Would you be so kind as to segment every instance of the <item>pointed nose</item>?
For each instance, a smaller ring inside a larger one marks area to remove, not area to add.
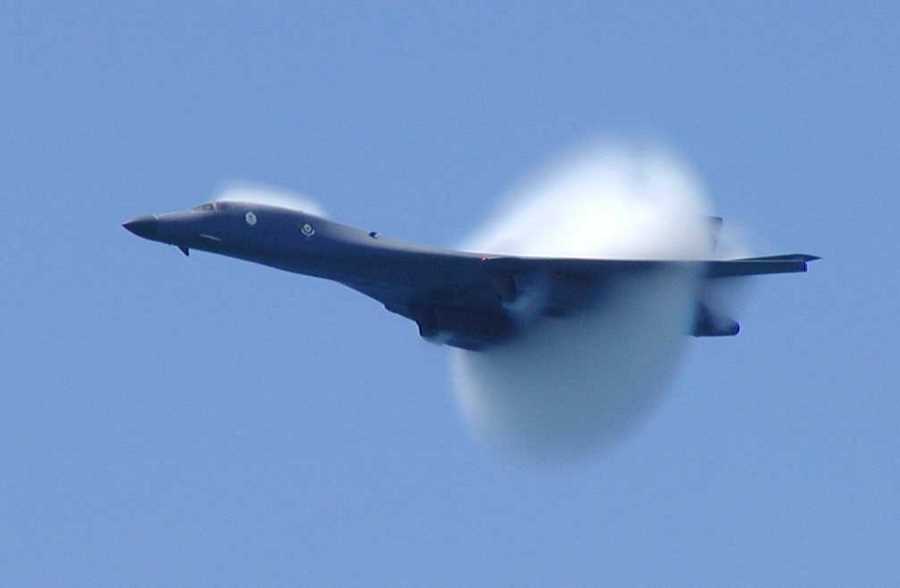
[[[155,239],[159,231],[159,221],[157,217],[153,215],[146,215],[131,220],[124,223],[123,227],[132,233],[146,239]]]

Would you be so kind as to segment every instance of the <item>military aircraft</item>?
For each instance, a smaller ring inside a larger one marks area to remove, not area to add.
[[[518,302],[528,299],[531,315],[565,318],[602,301],[602,291],[620,276],[678,268],[699,272],[705,283],[724,278],[765,274],[806,272],[808,262],[820,259],[814,255],[794,254],[724,260],[681,261],[520,257],[434,249],[385,238],[379,234],[347,226],[295,208],[250,202],[216,200],[185,211],[138,217],[122,225],[137,236],[178,247],[186,256],[193,249],[234,257],[296,273],[337,281],[382,303],[387,310],[415,321],[423,338],[447,345],[475,351],[505,342],[526,328]],[[702,287],[698,295],[691,334],[698,337],[733,336],[740,331],[738,322],[716,314],[706,302]],[[722,221],[717,217],[710,217],[711,230],[716,234]]]

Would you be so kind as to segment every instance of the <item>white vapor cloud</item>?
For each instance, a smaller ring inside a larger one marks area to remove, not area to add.
[[[327,216],[325,212],[319,204],[306,196],[284,189],[263,184],[241,181],[232,181],[226,183],[213,199],[217,202],[245,202],[262,204],[284,208],[298,210],[321,217]]]
[[[627,277],[609,285],[597,307],[565,318],[542,317],[528,324],[522,337],[478,353],[454,349],[451,358],[451,375],[462,412],[477,438],[538,458],[567,457],[609,445],[637,424],[659,400],[673,375],[684,350],[699,284],[697,276],[680,269]],[[689,168],[672,154],[656,146],[596,144],[562,158],[516,190],[487,225],[463,245],[468,250],[526,256],[637,259],[701,259],[710,256],[710,233],[703,189]]]

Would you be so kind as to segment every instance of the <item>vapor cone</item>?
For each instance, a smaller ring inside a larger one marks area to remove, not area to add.
[[[529,322],[523,336],[509,343],[478,352],[452,350],[451,368],[456,394],[465,417],[477,437],[501,446],[513,447],[535,457],[566,456],[610,444],[636,425],[659,400],[676,370],[693,317],[699,277],[690,271],[672,270],[625,278],[609,284],[595,308],[566,318],[537,317]],[[533,178],[510,196],[491,222],[465,244],[466,250],[529,256],[622,259],[699,259],[709,256],[710,236],[705,200],[698,182],[682,162],[659,148],[608,146],[593,147],[563,159]]]

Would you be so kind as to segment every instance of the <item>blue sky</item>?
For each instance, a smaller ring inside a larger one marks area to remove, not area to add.
[[[4,227],[0,234],[3,391],[0,415],[0,583],[7,585],[556,585],[880,585],[900,583],[896,559],[900,513],[898,310],[896,165],[900,146],[898,9],[890,3],[740,3],[725,11],[718,3],[344,3],[41,3],[0,1],[0,179]],[[504,191],[555,153],[598,133],[661,138],[695,164],[722,215],[750,228],[763,253],[805,251],[825,256],[808,275],[759,279],[743,315],[744,333],[731,340],[696,340],[666,401],[641,430],[613,451],[563,468],[514,465],[472,442],[452,399],[444,350],[420,342],[413,326],[348,289],[214,256],[191,256],[138,240],[119,227],[128,216],[195,205],[235,177],[279,185],[310,194],[336,218],[410,240],[452,245],[483,221]]]

